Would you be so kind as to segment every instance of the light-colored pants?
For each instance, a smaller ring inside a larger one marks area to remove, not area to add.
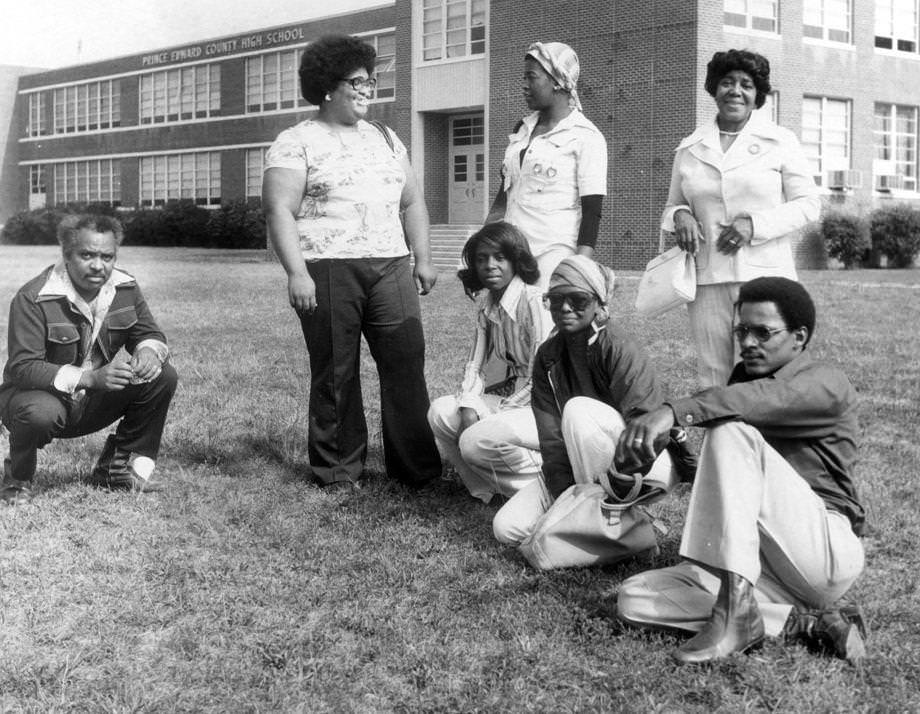
[[[733,368],[738,359],[738,352],[732,332],[734,315],[734,305],[737,300],[741,282],[698,285],[695,300],[687,305],[691,333],[697,356],[698,377],[701,389],[713,386],[725,386]]]
[[[619,436],[626,426],[622,416],[607,404],[588,397],[574,397],[567,402],[563,410],[561,428],[576,483],[597,483],[611,466]],[[511,545],[518,545],[531,535],[537,522],[553,503],[541,477],[524,488],[507,502],[496,514],[493,520],[493,532],[500,542]],[[646,477],[669,489],[678,481],[669,453],[665,450],[655,461]],[[559,527],[565,527],[564,520]]]
[[[509,497],[539,478],[541,461],[536,423],[530,407],[498,410],[499,397],[485,394],[483,401],[492,413],[481,415],[479,421],[460,432],[461,418],[456,398],[449,394],[433,401],[428,412],[428,420],[440,453],[456,470],[465,486],[473,496],[488,503],[496,492]]]
[[[680,555],[697,563],[683,562],[673,567],[645,572],[627,579],[620,587],[617,610],[624,620],[637,624],[697,631],[709,620],[721,580],[702,566],[738,573],[754,584],[767,635],[778,636],[793,604],[807,608],[827,608],[847,591],[864,568],[864,548],[845,515],[828,510],[822,500],[784,458],[769,445],[757,429],[741,422],[730,422],[710,429],[704,440],[681,543]]]
[[[548,291],[549,280],[553,271],[564,258],[575,255],[575,250],[573,247],[558,245],[541,254],[536,257],[540,274],[538,283],[537,284],[543,292]]]

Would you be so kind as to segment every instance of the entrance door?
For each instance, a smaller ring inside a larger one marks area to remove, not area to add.
[[[481,223],[487,210],[484,188],[485,167],[484,118],[482,114],[450,117],[450,194],[449,219],[451,223]]]

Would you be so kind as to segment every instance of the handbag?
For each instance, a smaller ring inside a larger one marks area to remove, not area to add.
[[[637,311],[640,315],[651,318],[656,317],[676,307],[694,301],[696,292],[696,279],[695,260],[691,254],[676,246],[650,260],[640,280],[635,305]]]
[[[572,485],[562,493],[536,522],[534,530],[520,545],[519,549],[531,566],[539,570],[609,564],[652,550],[657,546],[654,528],[646,513],[631,502],[613,503],[604,488],[598,483]]]

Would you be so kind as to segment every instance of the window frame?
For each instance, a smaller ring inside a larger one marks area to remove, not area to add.
[[[488,26],[486,0],[422,0],[419,9],[419,60],[424,64],[435,62],[447,62],[485,56],[487,51]],[[451,27],[451,22],[455,23],[462,17],[462,22]],[[461,7],[463,11],[462,16],[455,11]]]
[[[803,35],[806,40],[815,40],[848,45],[853,44],[853,0],[803,0]],[[843,22],[845,29],[834,25],[834,21],[840,17],[836,11],[841,3],[845,6],[845,18]],[[809,21],[809,13],[814,14],[816,24]],[[832,36],[839,32],[842,36]]]
[[[873,106],[873,186],[878,190],[878,177],[883,176],[899,176],[899,183],[903,189],[915,192],[918,190],[918,140],[918,105],[898,104],[891,102],[875,102]],[[912,128],[908,131],[900,130],[900,124],[905,110],[912,115],[906,118]],[[879,161],[894,168],[894,173],[882,174],[878,172]],[[903,150],[913,155],[906,159],[898,158]],[[887,126],[879,127],[880,120],[885,121]],[[885,109],[884,116],[880,110]]]
[[[191,200],[197,205],[205,207],[218,207],[221,203],[222,155],[220,151],[198,151],[194,152],[168,153],[140,156],[138,163],[138,203],[143,207],[163,207],[167,202],[179,200]]]
[[[801,144],[806,157],[812,166],[817,168],[813,175],[817,185],[826,188],[827,184],[826,177],[828,171],[852,169],[853,124],[852,100],[848,98],[820,95],[807,95],[803,95],[802,110]],[[828,125],[829,107],[843,106],[845,143],[833,142],[829,137],[841,130]],[[817,125],[813,126],[807,124],[809,117],[815,114],[808,109],[809,103],[819,102],[817,114],[819,118]],[[841,157],[829,149],[842,146],[844,150]],[[815,132],[819,135],[817,141],[811,140],[809,135]],[[817,156],[808,150],[812,147],[818,147]]]
[[[723,25],[724,29],[776,35],[780,34],[779,0],[723,0]],[[773,27],[769,28],[755,26],[760,22],[769,17],[765,15],[755,15],[754,6],[769,3],[772,7],[772,16],[769,20]],[[743,24],[737,21],[731,21],[731,16],[738,18],[743,18]],[[744,4],[743,12],[738,9],[733,5]]]

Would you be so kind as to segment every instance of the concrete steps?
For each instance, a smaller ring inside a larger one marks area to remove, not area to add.
[[[460,267],[460,255],[463,247],[470,236],[482,227],[481,224],[440,224],[430,226],[430,240],[433,262],[439,270],[454,272]]]

